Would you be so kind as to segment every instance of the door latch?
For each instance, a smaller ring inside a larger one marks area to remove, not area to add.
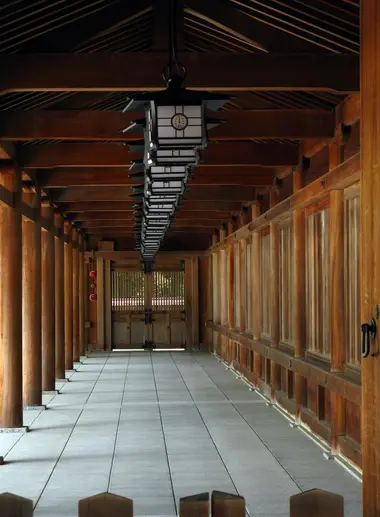
[[[377,328],[376,322],[373,317],[369,323],[365,323],[361,325],[362,339],[361,354],[362,358],[367,358],[370,353],[371,343],[371,339],[374,340],[376,336]],[[372,357],[376,354],[372,353]]]

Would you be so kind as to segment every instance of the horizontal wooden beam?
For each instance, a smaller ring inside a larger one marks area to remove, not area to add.
[[[85,144],[71,143],[58,143],[56,144],[38,145],[21,148],[18,153],[19,165],[26,168],[86,167],[98,166],[103,167],[129,167],[132,161],[142,157],[140,155],[129,151],[128,147],[122,144],[102,143]],[[219,166],[225,167],[234,165],[247,166],[261,165],[266,166],[275,166],[296,165],[298,161],[298,145],[284,144],[261,144],[249,142],[238,142],[234,143],[212,143],[207,150],[201,152],[201,160],[203,165],[208,167]]]
[[[131,212],[134,210],[133,206],[135,202],[127,201],[97,201],[93,202],[89,201],[76,201],[72,202],[63,202],[60,206],[63,212],[69,214],[96,213],[117,211],[118,213]],[[202,212],[225,211],[230,212],[239,211],[242,206],[240,202],[236,201],[191,201],[183,200],[181,204],[181,211],[185,210],[188,212]]]
[[[193,89],[222,91],[255,90],[292,90],[353,92],[359,90],[359,56],[350,54],[321,53],[317,54],[207,53],[190,53],[178,54],[179,61],[187,68],[186,86]],[[165,86],[161,77],[162,70],[167,63],[167,53],[130,53],[20,54],[0,55],[0,69],[7,72],[0,76],[0,90],[4,93],[34,91],[143,91],[160,89]]]
[[[89,235],[97,235],[105,237],[110,237],[111,236],[115,238],[123,236],[134,236],[134,231],[132,227],[99,227],[89,228],[83,227],[83,231],[84,231]],[[193,235],[211,235],[216,227],[208,226],[210,227],[196,227],[188,226],[186,227],[174,228],[170,227],[167,233],[168,236],[172,235],[183,234],[188,233],[189,236]]]
[[[211,251],[216,251],[227,246],[229,244],[239,241],[240,239],[249,237],[253,231],[257,231],[268,226],[270,222],[274,222],[279,221],[289,216],[294,208],[303,208],[324,198],[331,190],[342,190],[360,181],[360,154],[357,153],[337,167],[306,186],[270,209],[265,213],[247,225],[239,229],[235,232],[229,235],[222,241],[211,247]]]
[[[217,220],[212,219],[190,218],[185,219],[183,218],[178,218],[175,216],[171,223],[170,228],[191,227],[201,227],[205,228],[210,227],[214,228],[220,225],[223,219]],[[88,221],[86,220],[81,222],[81,226],[84,228],[132,228],[134,224],[134,219],[131,217],[130,219],[118,220],[103,220],[94,221],[96,220]]]
[[[208,167],[219,166],[227,167],[232,165],[251,166],[259,165],[272,167],[298,164],[298,146],[290,144],[262,144],[243,142],[225,143],[218,143],[210,144],[208,149],[201,152],[201,160],[203,165]]]
[[[53,201],[61,203],[70,203],[80,201],[91,201],[96,202],[111,201],[130,201],[132,192],[130,187],[109,187],[105,188],[93,187],[71,187],[60,191],[54,192]],[[185,194],[185,199],[192,201],[252,201],[255,197],[255,187],[223,186],[214,187],[212,186],[192,186]]]
[[[332,372],[317,363],[312,363],[304,359],[295,357],[287,352],[276,347],[270,346],[270,343],[263,340],[254,340],[246,335],[240,333],[236,330],[231,330],[217,324],[211,322],[207,322],[207,327],[252,350],[261,356],[272,360],[285,368],[314,381],[317,385],[321,385],[331,391],[338,393],[346,399],[356,405],[360,406],[361,400],[361,387],[359,383],[355,383],[347,377],[342,375],[337,372]]]
[[[68,141],[100,141],[104,140],[123,141],[135,141],[144,137],[142,132],[134,132],[122,133],[122,129],[129,126],[131,122],[144,116],[142,113],[124,113],[113,111],[44,110],[40,111],[6,111],[0,112],[0,140],[7,141],[53,140]],[[325,110],[306,110],[231,110],[209,114],[214,118],[220,119],[225,122],[210,131],[210,141],[226,141],[252,139],[292,139],[325,138],[334,137],[334,112]]]
[[[128,169],[118,168],[89,167],[77,168],[63,167],[65,168],[47,169],[39,169],[36,175],[40,186],[47,189],[68,187],[71,186],[135,186],[137,183],[129,175]],[[253,167],[235,167],[233,171],[225,167],[202,167],[202,170],[195,169],[194,173],[194,177],[190,180],[189,185],[243,185],[262,186],[271,185],[273,182],[273,169],[269,168],[251,166]]]
[[[114,222],[124,222],[133,220],[134,216],[133,211],[117,212],[119,211],[99,212],[98,211],[84,212],[76,214],[70,220],[77,222],[82,221],[90,224],[94,224]],[[205,214],[201,211],[194,211],[184,210],[180,208],[178,212],[175,215],[175,220],[192,220],[196,221],[200,219],[205,219]],[[230,212],[226,211],[209,211],[207,214],[207,220],[216,221],[222,221],[228,219],[230,216]]]

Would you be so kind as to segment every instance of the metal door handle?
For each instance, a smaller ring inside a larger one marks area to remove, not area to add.
[[[377,328],[376,322],[373,317],[369,323],[365,323],[361,325],[362,339],[361,354],[362,358],[367,358],[370,352],[371,339],[374,340],[376,336]]]

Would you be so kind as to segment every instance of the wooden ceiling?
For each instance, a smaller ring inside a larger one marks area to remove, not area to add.
[[[119,131],[142,114],[121,113],[129,92],[162,89],[161,71],[167,60],[167,11],[170,0],[13,0],[2,6],[0,23],[0,144],[7,148],[24,172],[25,185],[37,184],[58,210],[84,231],[93,246],[99,239],[114,239],[118,249],[133,249],[133,202],[130,198],[132,183],[128,169],[132,160],[141,157],[127,145],[142,139],[140,132],[124,134]],[[176,214],[164,244],[166,249],[203,249],[209,245],[210,235],[256,198],[258,191],[274,184],[276,177],[299,162],[299,142],[333,137],[335,125],[334,109],[348,94],[359,90],[359,2],[354,0],[180,0],[178,4],[177,28],[180,59],[188,69],[187,87],[227,93],[234,96],[215,117],[225,121],[210,132],[210,145],[201,155],[201,164],[196,169],[180,209]],[[2,166],[10,165],[3,159]]]

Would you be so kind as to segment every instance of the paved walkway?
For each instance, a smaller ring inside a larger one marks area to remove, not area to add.
[[[62,388],[59,395],[46,398],[47,411],[25,411],[26,424],[30,424],[30,432],[23,435],[0,435],[0,454],[5,455],[6,464],[0,467],[0,491],[10,491],[35,500],[35,517],[77,517],[77,500],[107,490],[133,499],[137,516],[175,516],[179,497],[216,489],[245,495],[249,515],[259,517],[289,517],[288,500],[290,495],[316,487],[344,494],[346,503],[346,517],[359,517],[361,513],[361,484],[335,462],[324,460],[320,449],[299,430],[291,428],[285,418],[239,381],[211,356],[206,354],[166,353],[123,353],[110,355],[94,354],[85,361]]]

